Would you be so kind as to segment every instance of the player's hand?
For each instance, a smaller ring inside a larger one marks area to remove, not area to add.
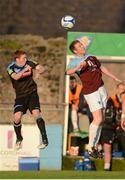
[[[125,84],[125,80],[122,80],[122,83]]]
[[[31,70],[32,68],[28,65],[26,65],[22,72],[23,72],[22,76],[20,77],[25,77],[30,75],[32,71]]]
[[[27,64],[23,70],[24,72],[31,71],[31,66],[28,65]]]

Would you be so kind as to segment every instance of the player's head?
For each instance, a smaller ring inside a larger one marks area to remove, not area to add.
[[[125,93],[125,84],[122,82],[121,82],[117,84],[117,94],[119,95],[123,93],[124,91]]]
[[[14,58],[17,63],[17,64],[21,65],[25,65],[25,64],[27,60],[27,56],[25,51],[21,50],[17,50],[14,54]]]
[[[83,56],[85,54],[85,50],[86,52],[84,45],[78,40],[73,41],[71,44],[70,43],[69,49],[75,54],[79,56]]]
[[[77,81],[75,77],[74,76],[70,76],[70,88],[72,89],[76,87],[77,83]]]

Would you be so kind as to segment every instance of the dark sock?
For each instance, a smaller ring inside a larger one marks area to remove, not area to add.
[[[17,140],[23,140],[23,138],[21,134],[21,126],[22,128],[21,122],[17,123],[14,122],[14,129],[16,134]]]
[[[36,121],[41,134],[43,143],[46,144],[48,144],[47,134],[46,133],[45,124],[44,120],[40,117],[39,119],[38,117]]]

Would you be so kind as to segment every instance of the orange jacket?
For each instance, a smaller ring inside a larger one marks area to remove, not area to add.
[[[120,104],[116,97],[116,95],[112,95],[114,96],[111,96],[111,98],[113,101],[115,108],[119,108]]]
[[[74,105],[78,106],[79,102],[79,99],[82,88],[82,85],[78,84],[77,85],[75,94],[72,93],[70,89],[69,92],[69,102],[70,104],[74,104]]]

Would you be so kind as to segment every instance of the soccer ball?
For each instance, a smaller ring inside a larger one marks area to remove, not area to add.
[[[75,26],[75,21],[74,17],[70,16],[72,15],[67,15],[63,17],[62,16],[61,23],[62,27],[66,29],[70,29],[73,28],[74,24]]]

